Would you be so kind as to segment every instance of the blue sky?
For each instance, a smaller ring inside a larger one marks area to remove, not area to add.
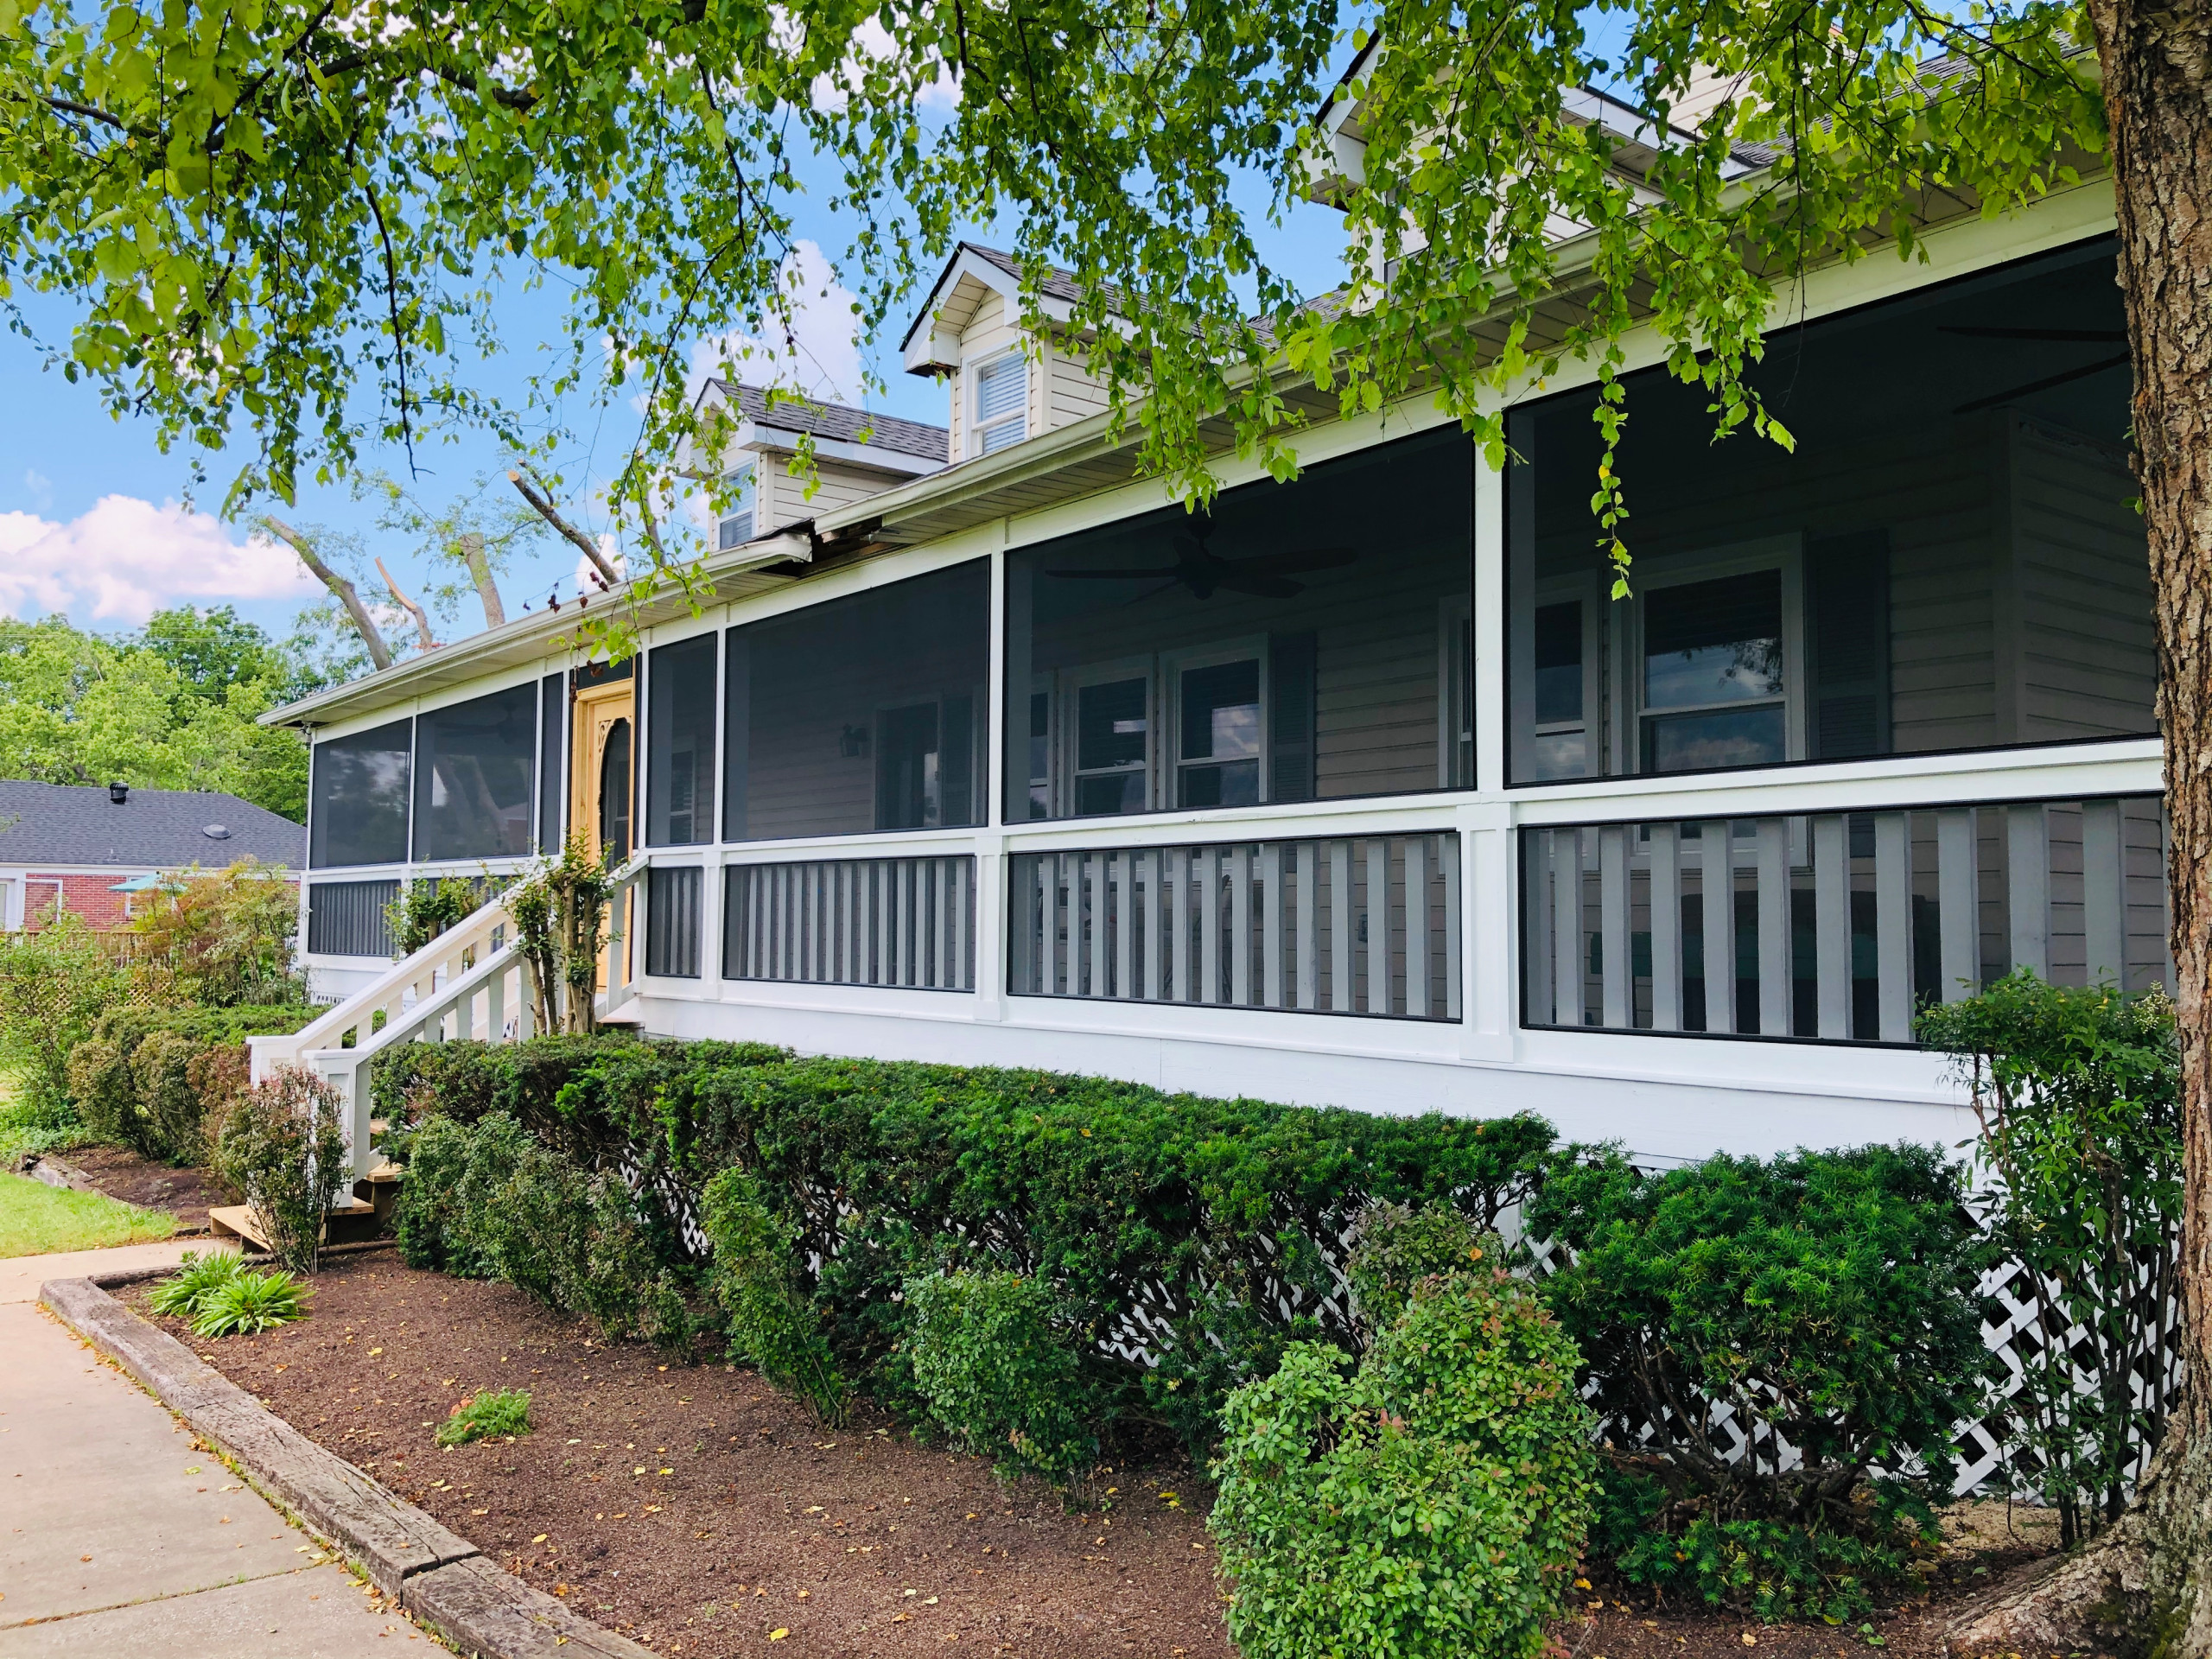
[[[80,626],[125,630],[162,605],[229,603],[281,636],[321,591],[289,552],[212,517],[238,462],[219,453],[201,458],[207,481],[194,492],[194,455],[160,451],[151,422],[110,417],[91,384],[70,384],[29,340],[0,335],[0,613],[27,618],[63,610]],[[946,393],[937,382],[901,373],[896,352],[903,316],[871,347],[853,346],[846,301],[834,296],[810,313],[804,369],[817,394],[861,401],[861,367],[871,366],[888,387],[865,397],[870,406],[909,418],[943,423]],[[578,521],[596,527],[588,484],[613,472],[634,435],[634,418],[626,403],[594,412],[580,400],[569,416],[581,437],[562,462],[575,489],[566,506]],[[401,583],[421,583],[424,563],[403,538],[376,531],[375,512],[346,489],[308,486],[283,517],[296,524],[323,524],[360,535],[365,554],[383,556]],[[1338,280],[1339,219],[1329,210],[1302,205],[1282,228],[1260,226],[1267,254],[1310,293]],[[558,332],[553,300],[543,291],[512,294],[498,314],[509,355],[478,371],[496,391],[518,396],[532,347]],[[440,508],[485,473],[503,474],[509,458],[481,437],[418,448],[415,493],[427,506]],[[522,556],[502,584],[511,613],[524,600],[537,606],[556,583],[564,597],[574,591],[578,557],[551,537]],[[816,201],[801,203],[797,232],[817,248],[842,252],[845,232]],[[73,313],[66,303],[26,296],[25,313],[48,346],[66,339]],[[369,453],[368,464],[404,479],[406,459],[396,450]],[[481,626],[473,605],[454,613],[454,638]]]

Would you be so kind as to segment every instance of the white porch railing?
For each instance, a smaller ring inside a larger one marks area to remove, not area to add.
[[[1522,831],[1523,1015],[1529,1026],[1911,1043],[1914,1011],[1929,1002],[1955,1001],[2017,966],[2060,983],[2171,984],[2164,906],[2163,810],[2157,796],[1673,821],[1566,825]]]
[[[512,921],[503,896],[495,899],[294,1034],[250,1038],[252,1080],[264,1081],[278,1065],[304,1065],[336,1087],[342,1098],[346,1141],[353,1176],[362,1179],[377,1166],[372,1143],[371,1075],[378,1058],[398,1044],[420,1040],[520,1041],[534,1034],[537,1001],[535,976],[526,959],[512,950]],[[616,873],[609,912],[614,925],[606,951],[607,989],[594,1001],[601,1019],[635,995],[627,925],[646,867],[639,858]]]
[[[728,979],[797,982],[964,991],[975,988],[976,860],[969,854],[734,864],[725,867],[723,976]]]
[[[1123,1000],[1446,1020],[1461,1017],[1460,845],[1455,832],[1438,832],[1018,855],[1012,859],[1007,904],[1012,989],[1018,995]]]

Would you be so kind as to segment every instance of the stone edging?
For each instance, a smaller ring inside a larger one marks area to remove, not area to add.
[[[484,1557],[476,1547],[280,1419],[177,1341],[110,1296],[99,1279],[49,1281],[41,1287],[40,1302],[181,1418],[198,1436],[230,1455],[257,1485],[358,1565],[377,1588],[474,1659],[552,1659],[557,1649],[576,1649],[560,1659],[653,1659],[648,1649],[591,1623]]]

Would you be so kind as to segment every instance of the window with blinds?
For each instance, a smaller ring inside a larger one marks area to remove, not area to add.
[[[1009,352],[979,366],[975,373],[971,427],[975,435],[974,452],[986,455],[1020,441],[1027,435],[1027,360],[1018,350]]]

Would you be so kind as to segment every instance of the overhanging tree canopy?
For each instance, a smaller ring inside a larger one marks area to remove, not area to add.
[[[825,157],[857,238],[846,267],[868,329],[962,220],[1006,219],[1035,283],[1047,262],[1071,270],[1117,412],[1142,423],[1142,464],[1200,495],[1221,442],[1294,468],[1281,374],[1310,377],[1356,410],[1431,391],[1501,461],[1498,392],[1576,353],[1600,365],[1600,425],[1633,417],[1615,377],[1626,331],[1648,320],[1679,373],[1708,388],[1715,425],[1789,442],[1745,379],[1782,288],[1812,264],[1912,247],[1917,221],[1941,203],[2002,213],[2108,156],[2115,183],[2144,505],[2158,591],[2192,1207],[2184,1248],[2194,1375],[2212,1376],[2212,1072],[2202,1000],[2212,949],[2212,16],[2204,0],[2152,10],[2134,0],[1934,8],[1913,0],[1605,0],[1588,8],[1497,0],[802,0],[775,9],[745,0],[488,0],[465,7],[386,0],[84,6],[0,0],[0,279],[67,292],[82,308],[66,365],[175,439],[213,448],[252,435],[234,499],[350,467],[365,441],[410,442],[436,420],[480,419],[520,448],[537,429],[467,378],[505,284],[559,284],[566,328],[539,391],[645,397],[645,429],[616,496],[642,514],[691,429],[682,373],[692,340],[734,327],[772,339],[793,310],[785,259],[805,156]],[[2198,1388],[2122,1544],[2155,1565],[2075,1599],[2164,1621],[2174,1652],[2212,1653],[2212,1389]],[[1357,252],[1343,293],[1311,307],[1262,258],[1255,216],[1285,210],[1320,175]],[[1359,167],[1343,166],[1323,130],[1338,30],[1357,21],[1381,44],[1357,70]],[[1624,561],[1630,478],[1593,479],[1593,540]],[[1694,86],[1726,92],[1694,124],[1668,118]],[[958,104],[937,128],[917,111],[957,74]],[[1629,121],[1593,120],[1589,85],[1613,86]]]

